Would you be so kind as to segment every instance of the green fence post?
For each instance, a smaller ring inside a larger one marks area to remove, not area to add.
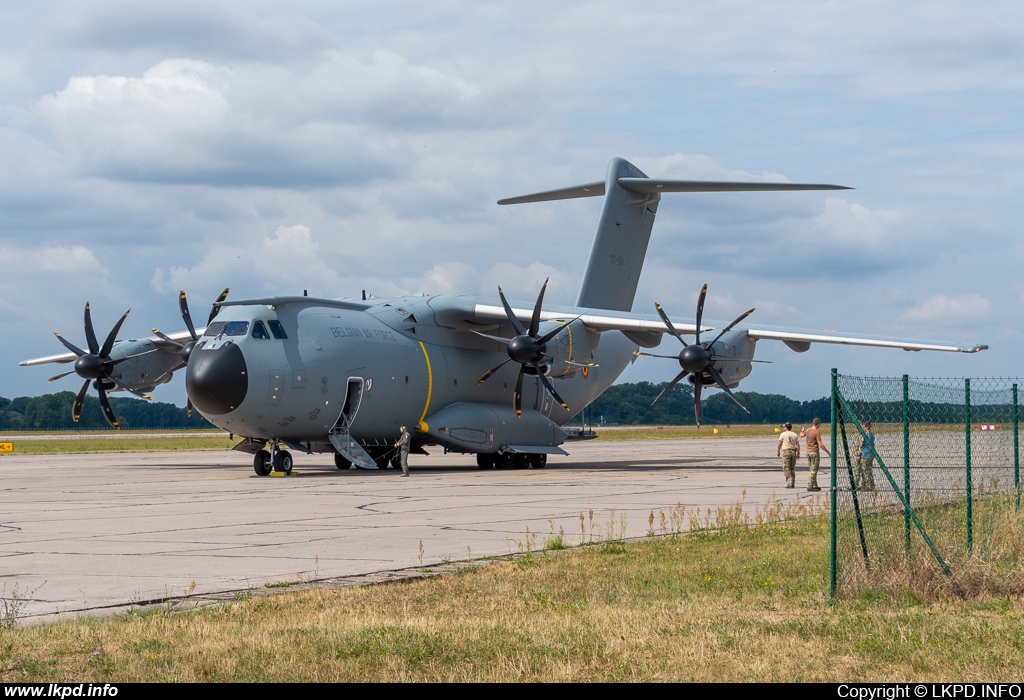
[[[911,489],[910,476],[910,446],[909,423],[909,376],[905,374],[902,378],[903,395],[902,404],[903,436],[904,468],[904,489],[906,500],[909,506]],[[911,521],[909,508],[905,508],[904,512],[905,538],[906,554],[909,560],[911,552]]]
[[[831,445],[830,494],[830,596],[834,599],[837,593],[837,496],[836,492],[837,482],[837,462],[836,455],[837,437],[836,433],[837,421],[837,368],[831,368],[831,399],[830,403],[831,423],[830,441]]]
[[[973,547],[972,498],[971,446],[971,410],[970,381],[968,377],[965,381],[965,430],[966,450],[965,454],[966,470],[965,474],[966,482],[966,507],[967,551],[971,552]]]
[[[1020,486],[1019,463],[1019,450],[1018,429],[1019,425],[1018,416],[1018,385],[1013,383],[1012,388],[1013,407],[1012,408],[1013,430],[1014,473],[1015,501],[1015,506],[1018,510],[1020,506]]]

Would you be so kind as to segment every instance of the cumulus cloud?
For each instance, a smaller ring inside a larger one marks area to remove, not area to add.
[[[229,246],[215,246],[205,253],[196,265],[188,267],[157,268],[150,283],[156,292],[164,294],[181,289],[220,289],[226,286],[239,286],[253,294],[272,295],[302,294],[303,289],[315,296],[333,296],[343,287],[338,271],[328,266],[308,226],[297,225],[278,228],[272,236],[265,236],[245,247]]]
[[[63,90],[40,99],[37,110],[82,173],[118,180],[246,186],[253,185],[305,187],[360,183],[397,172],[403,141],[411,133],[457,129],[490,129],[524,117],[524,90],[503,84],[486,88],[454,74],[409,62],[393,52],[378,49],[368,63],[338,52],[329,53],[305,75],[286,69],[247,65],[228,67],[199,60],[171,59],[162,61],[139,76],[84,75],[72,78]]]
[[[992,302],[976,293],[970,293],[957,296],[948,296],[944,294],[937,294],[903,312],[902,317],[906,322],[925,323],[930,325],[953,326],[991,317],[993,309]]]

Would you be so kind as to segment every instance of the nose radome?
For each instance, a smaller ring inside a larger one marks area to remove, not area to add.
[[[229,413],[240,406],[246,395],[248,386],[247,369],[242,351],[236,344],[229,342],[216,349],[195,348],[189,356],[186,372],[186,390],[194,406],[204,413],[220,415]]]

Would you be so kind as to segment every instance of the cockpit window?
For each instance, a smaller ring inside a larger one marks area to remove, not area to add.
[[[269,320],[268,324],[273,335],[277,339],[287,339],[287,336],[280,322],[276,320]]]
[[[262,321],[256,320],[253,325],[252,337],[258,339],[269,339],[270,337]]]
[[[227,322],[223,334],[229,336],[245,336],[248,330],[249,322],[245,321],[237,321],[233,322]]]
[[[214,336],[221,335],[224,331],[227,324],[226,322],[213,322],[208,325],[204,333],[205,336]]]

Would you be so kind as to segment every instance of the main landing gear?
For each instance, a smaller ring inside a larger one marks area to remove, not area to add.
[[[276,441],[271,442],[271,450],[259,450],[254,456],[254,471],[259,476],[268,476],[273,472],[282,472],[287,475],[291,474],[294,463],[290,451],[278,449]]]
[[[477,453],[477,464],[480,469],[525,469],[530,468],[537,469],[546,468],[547,454],[526,454],[506,452],[502,453]]]

